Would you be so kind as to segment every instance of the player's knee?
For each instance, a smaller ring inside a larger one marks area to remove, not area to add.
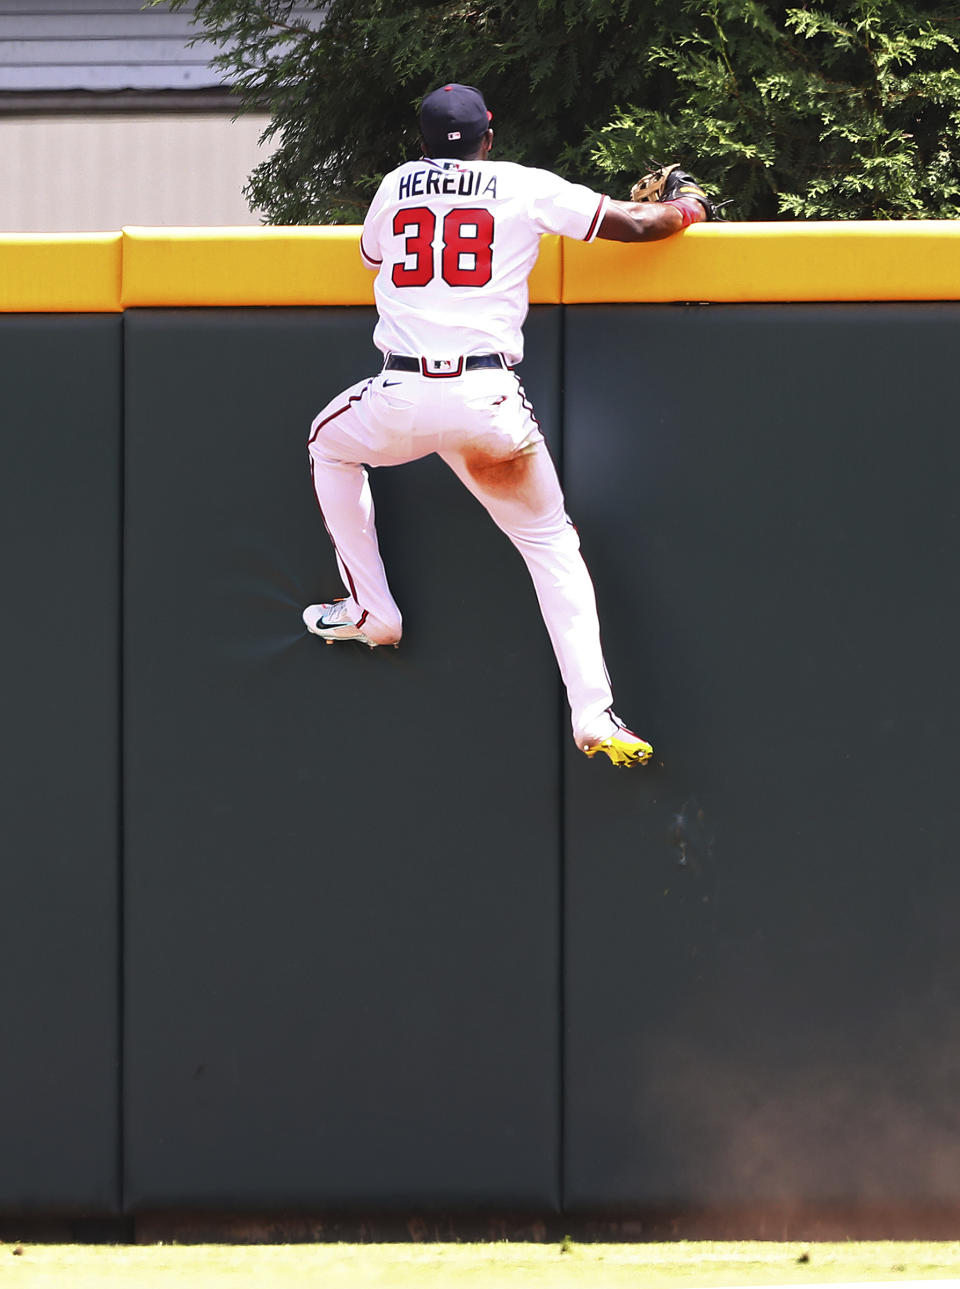
[[[507,496],[521,498],[532,474],[534,464],[530,448],[504,456],[490,455],[474,448],[464,454],[464,461],[470,475],[483,491],[495,496]]]
[[[308,443],[308,456],[313,464],[322,466],[331,462],[324,448],[315,439],[311,438]]]

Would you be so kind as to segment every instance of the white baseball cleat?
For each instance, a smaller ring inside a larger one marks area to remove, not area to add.
[[[348,616],[345,600],[339,600],[332,603],[311,605],[303,611],[303,620],[309,632],[321,638],[328,644],[340,641],[355,641],[371,648],[377,648],[377,642],[369,638],[360,628],[366,616],[364,612],[359,624],[352,622]]]

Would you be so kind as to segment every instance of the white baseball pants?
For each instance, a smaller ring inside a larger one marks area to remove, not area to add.
[[[484,507],[525,559],[568,696],[577,745],[589,744],[613,732],[611,688],[602,653],[594,588],[580,551],[579,538],[567,514],[555,468],[530,405],[516,375],[509,370],[487,368],[452,377],[428,377],[418,373],[386,370],[335,397],[312,423],[309,448],[313,484],[351,606],[365,634],[381,645],[398,641],[402,631],[401,613],[391,594],[379,550],[372,497],[365,466],[394,466],[437,452]]]

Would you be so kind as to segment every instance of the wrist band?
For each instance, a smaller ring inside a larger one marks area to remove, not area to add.
[[[692,197],[682,196],[669,199],[663,203],[672,205],[679,210],[683,218],[683,229],[694,223],[706,221],[706,210],[700,201]]]

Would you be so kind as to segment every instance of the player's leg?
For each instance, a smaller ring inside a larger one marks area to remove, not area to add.
[[[309,453],[314,492],[334,548],[347,599],[324,617],[332,624],[326,639],[359,638],[345,629],[353,624],[369,644],[396,644],[402,633],[402,617],[387,583],[376,531],[374,505],[367,472],[361,461],[371,455],[365,448],[365,393],[369,382],[362,382],[335,398],[316,418],[311,427]],[[309,617],[328,606],[311,606]],[[307,622],[312,631],[317,624]]]
[[[465,433],[448,435],[439,452],[518,549],[527,565],[567,692],[575,741],[589,756],[600,749],[616,764],[643,764],[653,752],[649,745],[626,728],[612,710],[611,685],[603,657],[594,587],[580,551],[579,538],[568,516],[556,471],[530,405],[515,375],[493,373],[462,387],[458,419]]]
[[[613,697],[602,650],[594,587],[581,553],[578,535],[566,514],[561,489],[547,448],[541,439],[511,457],[494,461],[470,451],[445,452],[441,455],[518,549],[528,568],[568,696],[574,739],[582,749],[610,737],[618,727],[611,711]]]

